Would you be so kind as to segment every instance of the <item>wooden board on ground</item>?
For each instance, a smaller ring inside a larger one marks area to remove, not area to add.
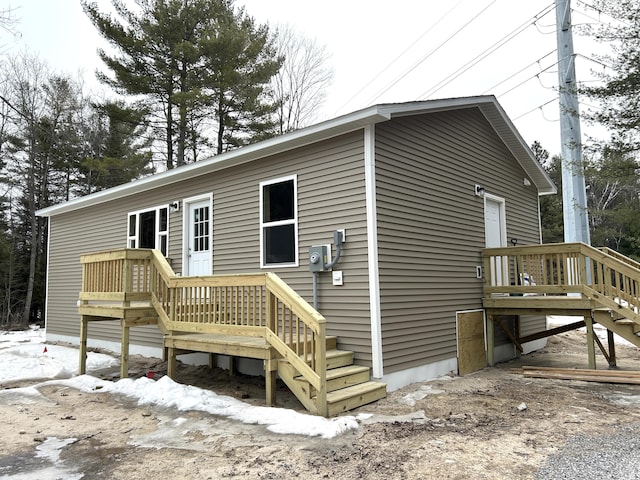
[[[485,322],[484,311],[480,310],[479,311],[461,312],[457,312],[457,339],[458,361],[458,374],[462,376],[482,369],[487,366],[485,335]]]
[[[561,368],[545,367],[523,366],[521,371],[525,377],[567,380],[573,380],[593,382],[611,383],[632,384],[636,385],[640,384],[640,372],[634,371],[582,369]]]

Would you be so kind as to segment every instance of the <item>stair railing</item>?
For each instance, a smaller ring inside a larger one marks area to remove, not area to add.
[[[583,243],[578,242],[483,249],[484,265],[484,296],[505,295],[524,297],[538,295],[577,295],[589,298],[606,308],[614,308],[636,322],[640,324],[640,269],[634,261],[619,254],[613,255],[606,250],[594,248]]]
[[[318,414],[326,416],[326,319],[275,274],[269,273],[183,277],[175,275],[168,262],[159,251],[146,249],[120,249],[80,256],[83,270],[81,302],[120,302],[128,306],[131,301],[151,302],[159,317],[158,325],[163,333],[178,332],[213,333],[262,337],[316,389]]]

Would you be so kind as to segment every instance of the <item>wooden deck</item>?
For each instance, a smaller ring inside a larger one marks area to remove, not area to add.
[[[135,249],[121,249],[81,256],[83,277],[78,310],[81,316],[80,345],[80,373],[86,372],[86,348],[89,323],[99,321],[120,320],[122,332],[121,377],[127,377],[130,328],[142,325],[156,324],[163,334],[163,344],[167,353],[169,377],[176,375],[176,356],[188,352],[202,352],[263,360],[266,380],[266,403],[271,406],[275,401],[276,374],[284,381],[309,411],[326,417],[376,400],[386,395],[386,384],[370,381],[369,368],[353,366],[353,353],[336,350],[336,337],[326,337],[325,319],[285,283],[272,273],[183,277],[175,275],[162,255],[155,250]]]
[[[640,348],[640,338],[637,334],[640,329],[640,264],[609,249],[597,249],[581,243],[567,243],[484,249],[484,290],[483,305],[487,316],[488,364],[494,365],[493,352],[494,327],[501,328],[518,350],[522,352],[522,344],[577,328],[586,327],[589,368],[595,369],[595,346],[599,347],[611,367],[615,364],[615,347],[612,334],[618,334]],[[561,315],[583,317],[583,321],[521,337],[517,327],[515,333],[504,326],[500,317],[507,315]],[[607,349],[593,331],[594,322],[608,328]]]

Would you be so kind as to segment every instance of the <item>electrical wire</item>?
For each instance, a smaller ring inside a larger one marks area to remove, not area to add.
[[[526,112],[512,119],[513,123],[514,122],[527,115],[539,109],[542,111],[542,107],[559,100],[556,98],[554,98],[550,100]]]
[[[437,26],[454,10],[465,0],[459,0],[459,1],[426,30],[415,40],[398,55],[363,86],[359,90],[359,91],[352,96],[343,104],[338,108],[334,114],[334,116],[347,105],[360,95],[363,91],[379,78],[382,74],[389,70],[392,66],[422,39]]]
[[[540,74],[543,73],[557,65],[557,63],[555,63],[547,67],[534,75],[526,79],[509,89],[496,96],[498,98],[502,97],[523,85],[536,78],[540,79]],[[546,87],[541,84],[545,89],[550,89],[555,87]]]
[[[539,64],[542,60],[556,52],[555,49],[545,55],[541,57],[537,60],[529,64],[516,72],[505,79],[494,85],[483,92],[482,95],[485,95],[492,91],[497,87],[510,80],[534,65]]]
[[[498,0],[494,0],[447,38],[423,57],[417,62],[391,82],[371,98],[368,103],[371,104],[408,75],[427,59],[439,50],[472,23]]]
[[[531,23],[531,18],[510,32],[474,58],[419,96],[422,99],[428,98],[443,88],[449,83],[454,80],[492,54],[500,48],[508,43],[525,31],[540,18],[545,17],[553,7],[552,3],[533,17],[533,23]]]

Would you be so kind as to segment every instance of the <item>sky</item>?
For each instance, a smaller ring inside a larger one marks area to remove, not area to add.
[[[495,95],[527,143],[537,140],[552,154],[561,152],[556,61],[555,8],[552,0],[393,0],[325,0],[321,2],[305,2],[298,0],[236,0],[236,6],[242,6],[259,22],[274,26],[285,24],[326,48],[330,57],[329,66],[334,70],[334,81],[327,93],[327,100],[316,120],[325,120],[375,104],[490,94]],[[27,51],[37,54],[54,70],[84,77],[86,84],[97,91],[106,91],[95,80],[94,71],[102,67],[95,50],[106,45],[82,11],[79,0],[0,0],[0,6],[16,8],[20,33],[16,38],[0,33],[0,43],[8,53]],[[603,66],[591,60],[595,53],[605,52],[607,47],[594,43],[590,38],[574,35],[578,77],[581,81],[593,82]],[[583,3],[573,0],[573,25],[580,25],[607,20]],[[603,133],[583,124],[583,138]],[[96,0],[102,11],[109,11],[111,0]]]

